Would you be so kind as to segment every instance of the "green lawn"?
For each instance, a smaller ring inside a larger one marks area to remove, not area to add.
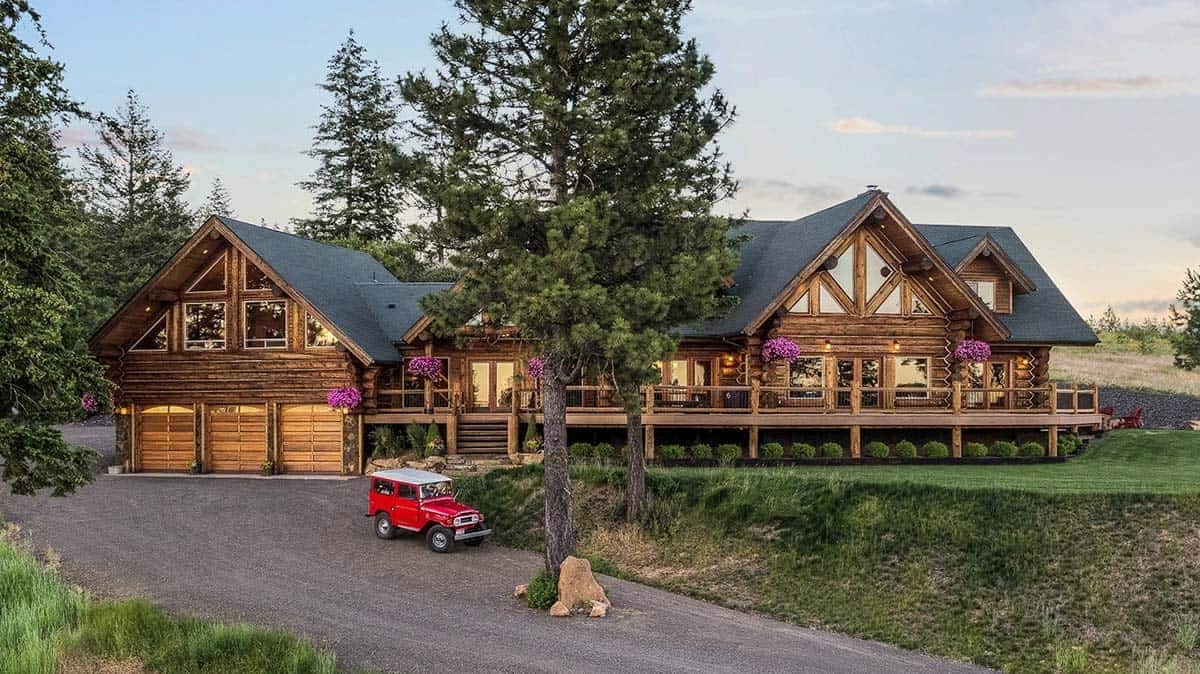
[[[1024,465],[930,465],[799,467],[756,469],[772,479],[788,480],[800,477],[824,477],[835,480],[859,481],[876,484],[906,482],[962,489],[986,489],[990,488],[1026,490],[1052,494],[1181,494],[1200,493],[1200,433],[1187,431],[1116,431],[1103,440],[1094,441],[1085,453],[1064,463]],[[671,473],[716,473],[722,469],[673,468],[657,469]]]

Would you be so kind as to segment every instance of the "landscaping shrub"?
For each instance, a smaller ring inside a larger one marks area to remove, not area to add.
[[[718,458],[723,465],[729,465],[742,456],[742,448],[735,444],[726,443],[718,445],[716,452]]]
[[[949,457],[949,450],[946,444],[938,441],[929,441],[923,445],[922,450],[925,457],[939,459]]]
[[[894,448],[895,456],[903,458],[913,458],[917,456],[917,448],[915,444],[909,441],[905,440],[896,444]]]
[[[1075,452],[1079,450],[1082,440],[1077,434],[1072,433],[1060,436],[1058,448],[1060,454],[1067,455]]]
[[[683,459],[685,456],[685,449],[682,445],[674,444],[668,444],[657,448],[660,456],[664,459]]]
[[[964,450],[964,456],[973,458],[986,457],[988,453],[988,449],[985,444],[976,442],[966,443]]]
[[[614,457],[615,451],[613,445],[606,443],[597,443],[593,448],[593,454],[597,460],[605,462],[609,461]]]
[[[1019,451],[1016,444],[1008,441],[996,441],[991,448],[991,454],[998,457],[1009,458],[1016,457]]]
[[[407,438],[409,448],[415,452],[418,458],[424,458],[425,454],[427,429],[424,425],[411,423],[405,426],[405,434]]]
[[[1030,457],[1039,457],[1045,455],[1045,448],[1040,443],[1031,441],[1021,445],[1020,450],[1021,456]]]
[[[807,443],[792,443],[789,448],[789,456],[795,458],[812,458],[816,456],[817,449],[814,445]]]
[[[445,444],[441,437],[439,424],[434,423],[430,423],[425,438],[425,448],[422,456],[442,455],[445,454]]]
[[[885,443],[878,441],[874,441],[868,443],[865,447],[866,454],[871,457],[881,459],[889,457],[889,448]]]
[[[593,449],[591,444],[584,442],[576,442],[570,444],[568,447],[568,451],[570,458],[577,460],[587,460],[592,454]]]
[[[713,451],[711,445],[700,443],[692,446],[690,450],[690,455],[693,459],[702,460],[711,460],[713,457]]]
[[[536,451],[541,446],[541,440],[537,430],[537,425],[531,417],[530,422],[526,424],[526,430],[523,443],[523,451],[528,452]]]
[[[844,455],[844,450],[842,446],[835,442],[827,442],[822,444],[820,448],[822,456],[826,458],[840,458]]]
[[[525,597],[526,605],[530,608],[542,610],[547,610],[558,600],[557,589],[557,582],[554,576],[542,569],[531,580],[528,586]]]
[[[770,459],[779,459],[784,457],[784,447],[781,443],[773,442],[762,444],[761,450],[763,458]]]
[[[399,457],[402,453],[404,448],[404,437],[396,431],[395,427],[388,425],[378,425],[373,427],[369,434],[372,441],[372,451],[371,456],[378,459]]]

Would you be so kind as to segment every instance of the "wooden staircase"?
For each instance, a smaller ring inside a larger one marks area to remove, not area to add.
[[[457,452],[461,454],[507,454],[508,432],[506,422],[466,422],[460,420],[457,429]]]

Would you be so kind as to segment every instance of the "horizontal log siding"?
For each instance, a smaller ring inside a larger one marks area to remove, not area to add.
[[[122,363],[113,365],[113,380],[120,386],[124,402],[147,404],[208,402],[229,404],[244,402],[323,402],[328,389],[356,384],[347,356],[333,351],[321,355],[281,352],[245,352],[233,353],[212,351],[205,352],[128,354]]]

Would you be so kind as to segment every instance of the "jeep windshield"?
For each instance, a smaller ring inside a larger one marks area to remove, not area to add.
[[[429,499],[453,496],[453,491],[452,482],[449,480],[421,485],[420,490],[420,497],[423,499]]]

